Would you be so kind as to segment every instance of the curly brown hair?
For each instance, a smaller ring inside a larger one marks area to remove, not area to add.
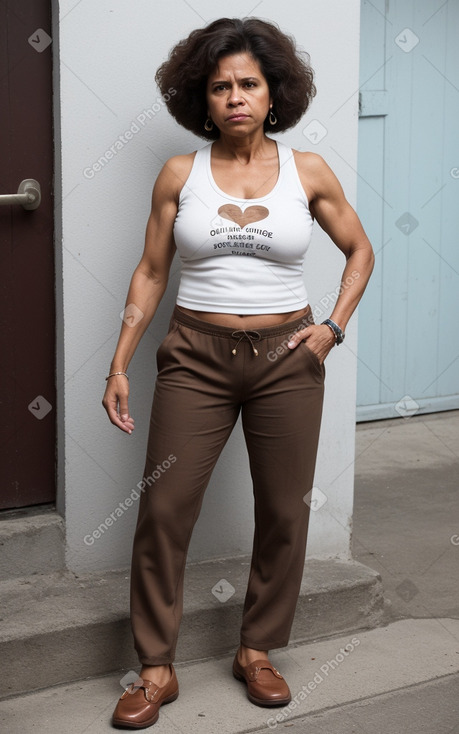
[[[269,87],[277,123],[271,126],[267,119],[264,124],[264,131],[282,132],[294,126],[303,116],[316,93],[313,70],[309,64],[309,55],[298,50],[293,38],[283,33],[276,24],[253,17],[241,19],[220,18],[201,29],[195,30],[172,49],[167,60],[157,70],[155,78],[169,111],[181,126],[208,140],[216,140],[220,133],[216,125],[211,132],[204,130],[207,113],[206,89],[208,76],[216,67],[220,58],[237,53],[248,53],[257,61]],[[171,87],[176,93],[171,96]]]

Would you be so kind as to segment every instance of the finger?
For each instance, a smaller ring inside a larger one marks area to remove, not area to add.
[[[294,349],[301,342],[305,340],[305,338],[309,336],[307,332],[308,326],[307,328],[297,332],[292,336],[287,345],[290,349]]]
[[[128,396],[119,396],[119,417],[121,421],[127,428],[131,433],[133,429],[133,421],[129,414],[128,401]]]
[[[119,397],[119,409],[118,411],[120,419],[124,422],[128,420],[130,416],[129,415],[128,400],[126,395],[126,397],[122,396],[124,397]]]
[[[329,327],[325,325],[316,325],[314,329],[310,329],[305,335],[305,339],[304,340],[310,348],[317,352],[321,350],[329,351],[335,345],[335,338],[333,333]]]
[[[134,421],[132,417],[130,416],[126,416],[120,415],[120,420],[124,427],[131,433],[134,429]]]
[[[134,423],[133,419],[128,416],[125,420],[122,419],[117,411],[111,408],[106,412],[108,412],[110,421],[116,426],[125,432],[130,434],[134,429]]]
[[[116,399],[109,402],[108,404],[103,402],[104,407],[112,424],[116,426],[125,432],[130,433],[134,430],[134,420],[127,412],[123,414],[123,420],[120,415],[117,409],[118,407],[118,402]]]
[[[130,433],[134,427],[134,422],[132,418],[129,413],[128,402],[128,397],[123,395],[118,398],[119,402],[118,413],[118,417],[121,422]]]

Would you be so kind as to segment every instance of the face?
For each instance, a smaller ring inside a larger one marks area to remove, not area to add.
[[[242,136],[248,134],[263,126],[266,117],[272,102],[267,82],[257,61],[247,53],[240,53],[221,58],[216,69],[209,75],[207,83],[207,93],[208,115],[223,134]]]

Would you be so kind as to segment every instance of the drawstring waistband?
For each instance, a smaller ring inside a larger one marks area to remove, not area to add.
[[[238,346],[242,339],[247,338],[251,345],[254,355],[258,357],[258,351],[255,347],[252,340],[254,339],[257,340],[261,339],[261,335],[258,331],[250,330],[234,330],[231,336],[235,338],[239,337],[238,341],[236,345],[232,350],[232,354],[236,355]]]
[[[290,336],[298,330],[314,324],[313,314],[310,306],[308,306],[304,314],[300,317],[292,321],[265,327],[260,327],[256,330],[233,329],[232,327],[213,324],[194,317],[183,311],[176,305],[173,312],[169,326],[169,329],[174,321],[184,326],[192,329],[196,331],[220,338],[233,339],[237,339],[237,344],[230,350],[234,357],[237,353],[237,348],[242,340],[245,339],[250,342],[254,356],[258,356],[259,353],[253,342],[269,338],[275,338],[285,336]]]

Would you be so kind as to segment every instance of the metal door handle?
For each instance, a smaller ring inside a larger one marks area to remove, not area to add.
[[[0,195],[0,206],[16,204],[22,205],[24,209],[29,210],[37,209],[41,201],[41,190],[39,182],[34,179],[24,179],[19,185],[17,194]]]

